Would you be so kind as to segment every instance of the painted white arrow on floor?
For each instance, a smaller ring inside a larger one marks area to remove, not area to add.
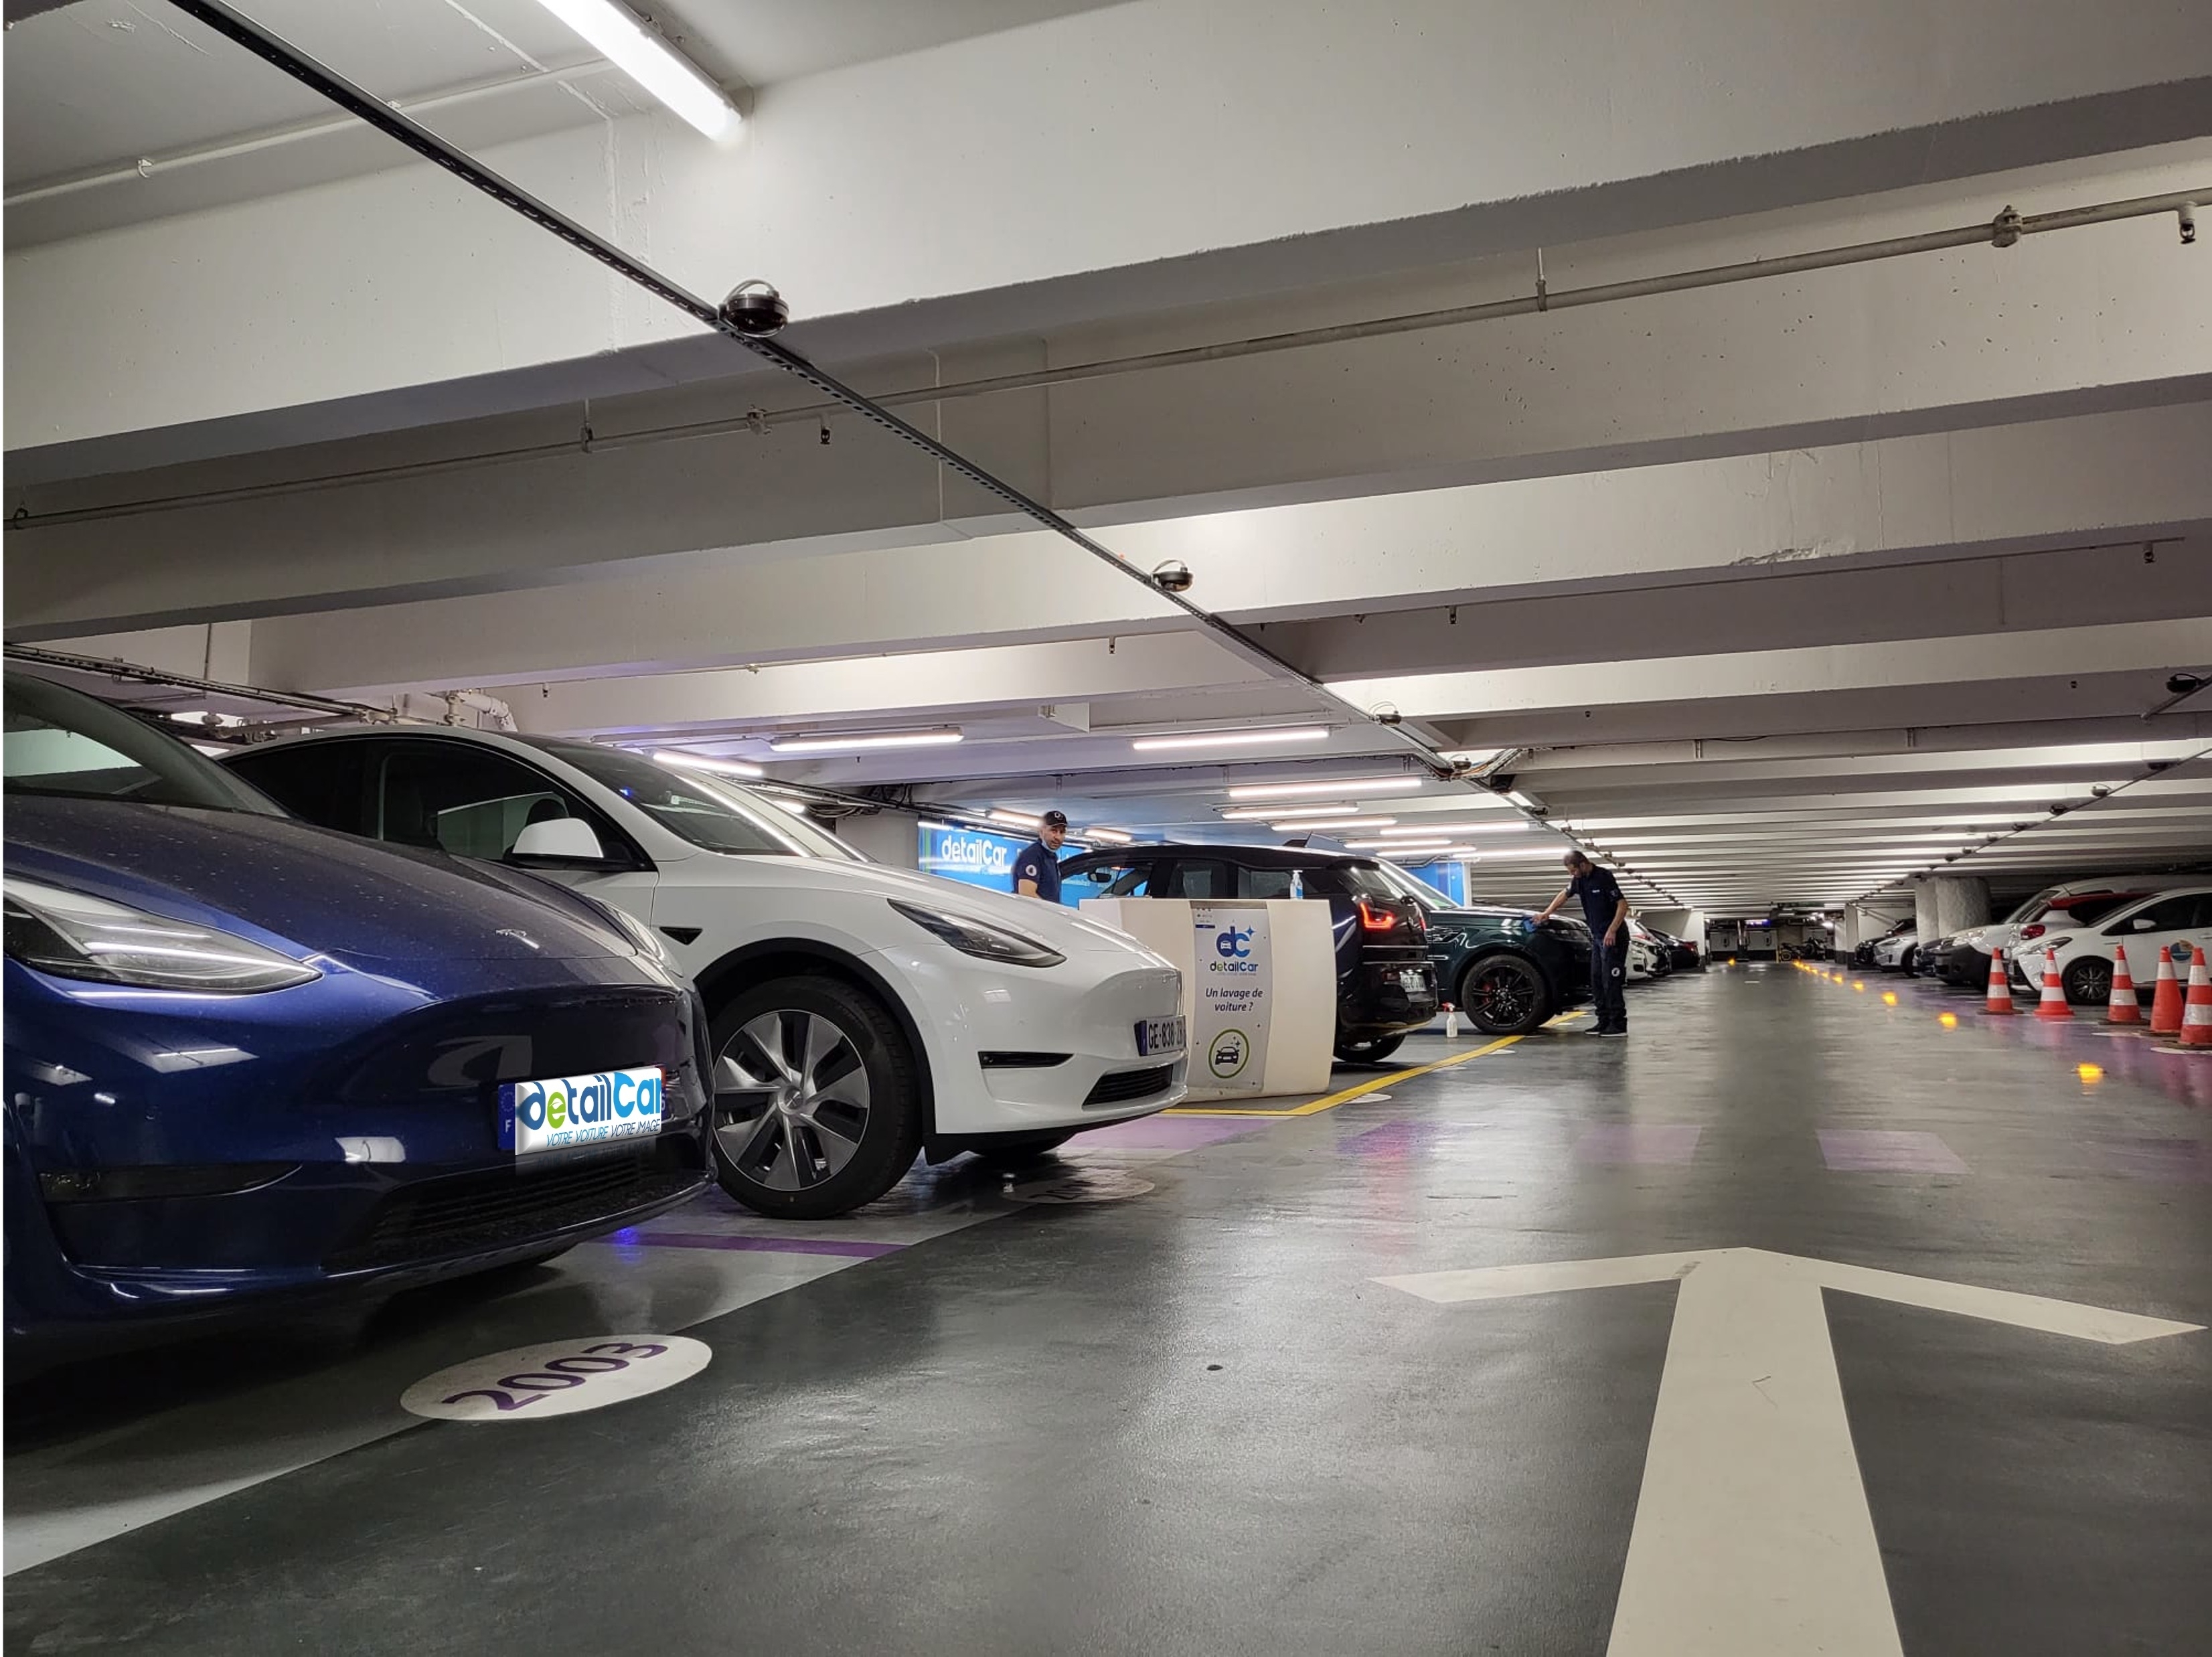
[[[1624,1576],[1608,1648],[1609,1657],[1758,1657],[1817,1651],[1832,1657],[1899,1657],[1901,1647],[1844,1408],[1821,1291],[1827,1288],[2115,1345],[2195,1332],[2200,1326],[1746,1247],[1382,1278],[1377,1282],[1442,1304],[1678,1279],[1680,1288]]]

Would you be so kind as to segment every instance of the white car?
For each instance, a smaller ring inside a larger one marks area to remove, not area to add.
[[[1654,946],[1632,932],[1629,939],[1626,962],[1626,980],[1631,982],[1647,980],[1657,975],[1657,956]]]
[[[1875,950],[1875,965],[1883,970],[1909,970],[1917,950],[1917,935],[1914,929],[1892,932],[1878,941]]]
[[[2022,944],[2012,960],[2011,974],[2016,994],[2039,996],[2046,957],[2056,962],[2062,987],[2069,1005],[2099,1006],[2109,1001],[2116,945],[2124,945],[2139,999],[2148,1011],[2160,950],[2186,942],[2195,950],[2212,946],[2212,884],[2175,885],[2145,895],[2087,924],[2061,923],[2032,942]],[[2186,968],[2177,968],[2185,979]]]
[[[921,1152],[934,1162],[969,1150],[1002,1162],[1036,1157],[1083,1130],[1154,1113],[1185,1095],[1186,1035],[1179,971],[1128,936],[1061,907],[872,864],[800,815],[708,769],[667,765],[610,746],[434,727],[391,727],[318,734],[247,749],[225,762],[298,816],[333,828],[453,854],[496,859],[560,879],[629,913],[651,929],[698,987],[709,1017],[720,1182],[741,1204],[780,1218],[826,1218],[874,1199],[903,1176]]]

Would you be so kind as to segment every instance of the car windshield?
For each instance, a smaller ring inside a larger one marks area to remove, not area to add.
[[[1459,907],[1449,895],[1388,859],[1378,859],[1377,865],[1388,883],[1396,895],[1407,897],[1433,911],[1447,910]]]
[[[185,744],[94,697],[28,674],[9,672],[5,676],[4,785],[7,795],[114,799],[135,803],[282,816],[282,810],[247,783],[218,767]]]
[[[789,856],[855,862],[869,861],[861,853],[773,798],[707,771],[661,763],[624,750],[586,744],[540,743],[536,746],[570,764],[637,806],[659,824],[693,844],[714,852],[744,855]]]

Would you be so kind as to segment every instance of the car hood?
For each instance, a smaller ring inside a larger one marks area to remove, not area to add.
[[[636,953],[589,905],[514,871],[370,842],[281,817],[104,800],[68,800],[14,796],[6,808],[7,871],[173,916],[263,934],[265,940],[298,955],[325,954],[362,965],[434,960],[571,960],[628,956]]]

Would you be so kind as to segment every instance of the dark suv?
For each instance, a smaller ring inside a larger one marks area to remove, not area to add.
[[[1533,911],[1501,905],[1457,902],[1392,863],[1380,865],[1395,888],[1425,908],[1431,951],[1445,999],[1469,1016],[1479,1029],[1492,1035],[1523,1035],[1589,998],[1590,937],[1582,921],[1558,916],[1540,921]]]
[[[1325,900],[1330,904],[1337,961],[1337,1022],[1334,1049],[1340,1059],[1355,1062],[1380,1059],[1396,1049],[1406,1034],[1432,1019],[1441,1004],[1426,932],[1425,911],[1371,858],[1299,849],[1193,844],[1138,846],[1080,855],[1062,863],[1062,901],[1073,906],[1086,897],[1151,897],[1221,901],[1303,898]]]

